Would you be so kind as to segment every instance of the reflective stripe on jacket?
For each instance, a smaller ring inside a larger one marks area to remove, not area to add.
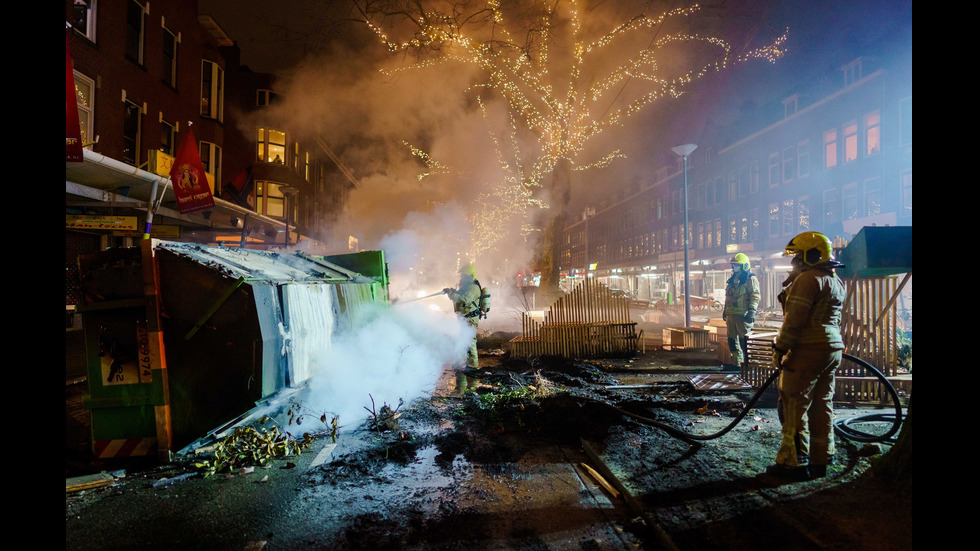
[[[726,287],[726,296],[724,310],[724,314],[726,317],[730,315],[743,315],[748,311],[757,312],[761,294],[758,279],[755,275],[749,272],[744,283],[741,283],[739,277],[734,275],[728,280]]]
[[[784,306],[784,318],[780,332],[775,344],[777,348],[786,351],[797,345],[828,345],[833,349],[844,349],[840,327],[845,291],[842,281],[830,270],[816,267],[807,269],[800,273],[787,288]]]

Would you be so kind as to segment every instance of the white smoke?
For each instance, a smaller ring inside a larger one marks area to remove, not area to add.
[[[305,410],[339,417],[339,423],[344,430],[357,429],[369,416],[371,407],[376,413],[385,403],[394,409],[402,400],[406,405],[415,399],[429,395],[435,390],[440,377],[447,366],[462,365],[474,334],[472,329],[454,314],[444,314],[429,309],[421,302],[411,303],[397,303],[389,307],[380,305],[368,316],[364,323],[350,331],[335,335],[330,347],[320,353],[318,368],[300,400]]]

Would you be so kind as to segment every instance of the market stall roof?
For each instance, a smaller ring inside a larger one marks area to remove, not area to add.
[[[286,227],[284,222],[255,212],[219,198],[214,199],[215,206],[211,209],[184,214],[166,205],[175,205],[176,201],[169,177],[146,171],[85,148],[83,163],[66,162],[66,210],[109,211],[113,214],[146,213],[154,182],[157,182],[157,207],[154,211],[154,222],[175,224],[195,229],[240,230],[239,222],[247,215],[250,227],[258,227],[272,231],[279,231]]]

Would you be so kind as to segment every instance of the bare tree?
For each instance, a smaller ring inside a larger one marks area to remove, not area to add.
[[[482,98],[504,99],[509,110],[514,145],[530,143],[516,136],[523,132],[533,137],[533,146],[520,146],[509,166],[516,174],[512,185],[534,192],[534,197],[548,207],[540,227],[540,240],[537,252],[543,296],[548,303],[558,296],[561,238],[567,221],[573,171],[603,164],[619,155],[615,149],[598,155],[586,148],[604,133],[658,101],[679,96],[703,76],[748,59],[763,58],[773,61],[781,55],[780,46],[786,35],[763,47],[736,52],[727,40],[696,31],[690,20],[700,9],[697,5],[665,10],[651,17],[645,10],[655,8],[655,2],[639,2],[633,14],[623,11],[620,2],[600,2],[588,7],[580,0],[547,0],[534,2],[505,0],[355,0],[361,19],[392,52],[404,53],[414,66],[460,63],[478,66],[486,81],[470,88]]]

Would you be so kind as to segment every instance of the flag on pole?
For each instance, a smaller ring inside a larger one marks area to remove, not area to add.
[[[255,208],[255,188],[252,173],[253,167],[250,165],[244,169],[222,189],[221,198],[234,203],[240,206],[254,210]]]
[[[82,141],[77,101],[69,43],[70,26],[66,30],[66,162],[83,162]]]
[[[178,204],[178,210],[182,213],[187,213],[214,207],[214,200],[207,180],[205,171],[192,130],[188,127],[177,152],[170,175],[171,182]]]

